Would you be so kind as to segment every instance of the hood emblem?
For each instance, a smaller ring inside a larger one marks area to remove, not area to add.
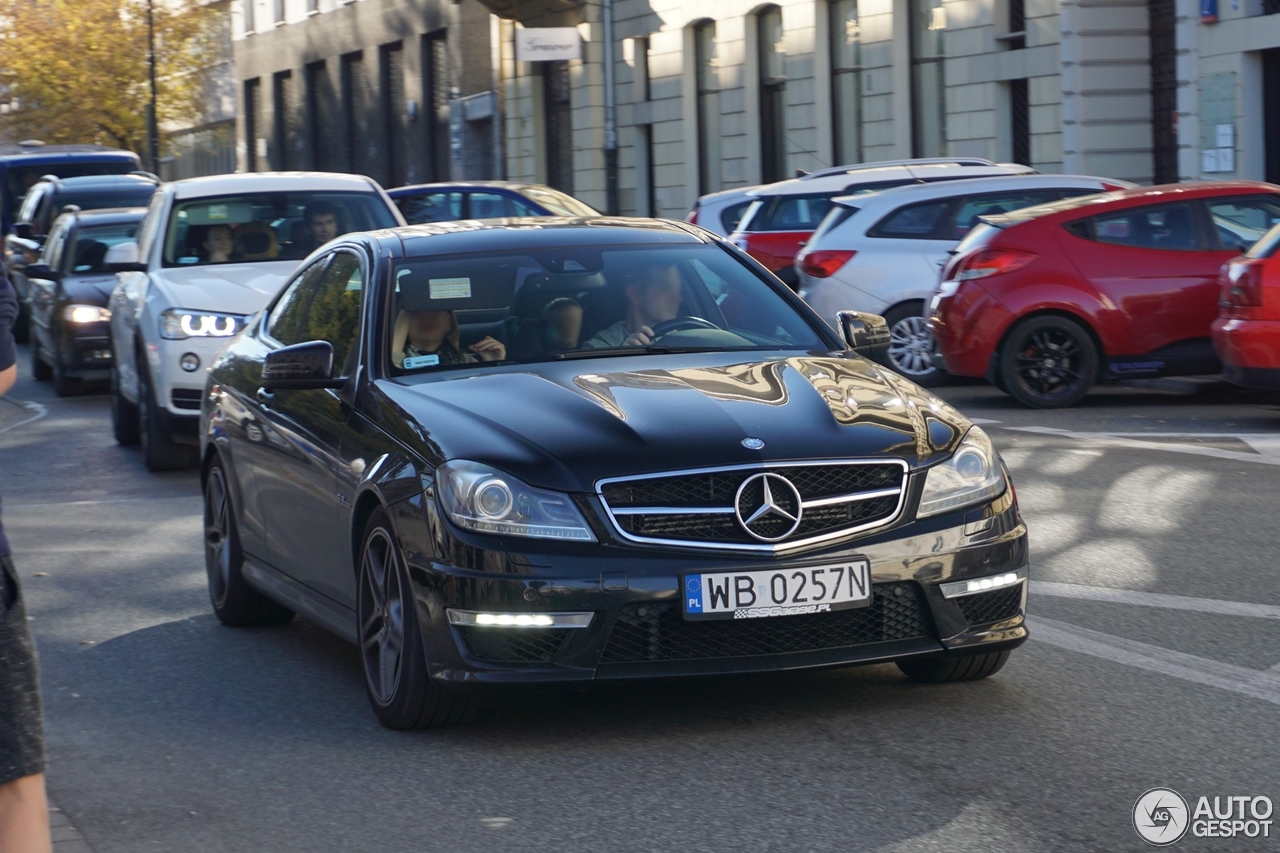
[[[740,442],[745,449],[758,450],[763,448],[765,444],[763,440],[753,437],[747,437]]]
[[[800,494],[792,482],[781,475],[770,473],[758,473],[746,479],[738,489],[735,498],[735,514],[742,527],[754,538],[767,542],[776,542],[787,538],[800,526],[803,510]]]

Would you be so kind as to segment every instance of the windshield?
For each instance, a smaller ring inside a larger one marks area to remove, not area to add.
[[[105,260],[108,250],[115,245],[134,240],[139,223],[135,221],[105,225],[87,226],[79,228],[75,236],[72,271],[77,273],[100,272],[107,272]]]
[[[298,260],[307,256],[312,250],[344,233],[394,227],[399,224],[382,198],[374,192],[276,192],[208,197],[174,204],[165,238],[164,266],[186,266],[278,260]]]
[[[810,350],[829,348],[815,329],[781,295],[720,246],[706,245],[550,248],[533,251],[406,260],[395,264],[392,312],[395,319],[387,345],[392,365],[405,373],[428,372],[455,365],[494,363],[527,363],[560,359],[679,351]]]
[[[100,162],[86,162],[82,160],[69,160],[62,162],[42,165],[22,166],[10,166],[7,170],[4,190],[5,194],[6,210],[12,214],[18,211],[27,193],[43,176],[51,174],[62,178],[118,174],[124,174],[138,168],[137,164],[128,161]]]
[[[520,191],[523,195],[557,215],[576,216],[594,216],[599,215],[597,211],[584,203],[564,193],[547,188],[535,187],[525,187]]]

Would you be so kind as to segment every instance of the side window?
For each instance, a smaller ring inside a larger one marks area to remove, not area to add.
[[[505,195],[489,192],[471,192],[469,196],[469,218],[476,219],[499,218],[512,215],[509,199]]]
[[[1207,200],[1218,241],[1223,248],[1245,252],[1280,221],[1280,196],[1268,194],[1231,198],[1213,198]]]
[[[68,228],[66,221],[56,223],[52,229],[44,250],[44,261],[53,271],[61,269]]]
[[[268,320],[267,331],[270,336],[285,346],[303,342],[311,339],[302,337],[305,329],[305,317],[307,308],[319,285],[331,256],[325,256],[310,266],[295,279],[274,307]]]
[[[832,205],[830,197],[802,197],[784,196],[777,199],[768,212],[768,216],[763,219],[758,215],[752,220],[752,230],[765,231],[794,231],[815,229]]]
[[[316,340],[326,340],[333,344],[336,370],[347,365],[358,337],[363,289],[363,273],[358,257],[345,251],[333,254],[331,263],[321,260],[306,270],[289,288],[274,309],[268,322],[268,332],[276,340],[287,345]]]
[[[15,221],[29,223],[34,220],[35,214],[41,200],[45,194],[41,188],[36,188],[26,194],[17,217]]]
[[[512,199],[510,201],[514,212],[510,215],[523,217],[530,216],[538,216],[543,215],[523,201]]]
[[[889,214],[869,230],[868,236],[886,238],[913,239],[947,239],[945,224],[945,217],[952,204],[952,200],[943,200],[919,203],[903,207]]]
[[[462,218],[462,208],[463,194],[459,192],[438,192],[396,198],[395,202],[409,224],[418,224],[431,222],[454,221]]]
[[[1005,213],[1043,203],[1053,199],[1058,194],[1050,190],[982,194],[963,199],[952,218],[953,239],[961,239],[977,225],[981,216]]]
[[[54,211],[55,193],[49,190],[40,195],[37,209],[32,220],[35,234],[46,234],[50,228],[54,218]]]
[[[1174,204],[1124,210],[1110,215],[1101,215],[1093,219],[1093,238],[1100,242],[1139,248],[1173,250],[1196,250],[1202,248],[1197,232],[1194,208],[1189,204]]]
[[[745,201],[728,206],[720,213],[721,223],[726,233],[731,234],[736,230],[744,215],[747,209],[752,203],[751,201]]]
[[[139,229],[138,243],[139,247],[139,259],[144,262],[148,261],[163,220],[162,212],[166,193],[157,192],[152,196],[147,212]]]

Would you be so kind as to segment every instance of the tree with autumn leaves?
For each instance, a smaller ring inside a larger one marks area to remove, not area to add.
[[[150,102],[147,0],[0,0],[0,98],[9,108],[0,112],[0,134],[12,141],[35,137],[50,143],[102,143],[146,154],[147,108]],[[219,43],[218,15],[204,0],[153,0],[158,94],[157,115],[160,126],[185,124],[198,116],[203,83],[200,71],[221,60],[226,48]]]

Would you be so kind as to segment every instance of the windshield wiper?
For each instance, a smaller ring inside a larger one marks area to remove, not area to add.
[[[621,346],[571,350],[557,354],[556,359],[565,360],[589,358],[677,352],[673,347],[652,344],[645,346]]]

